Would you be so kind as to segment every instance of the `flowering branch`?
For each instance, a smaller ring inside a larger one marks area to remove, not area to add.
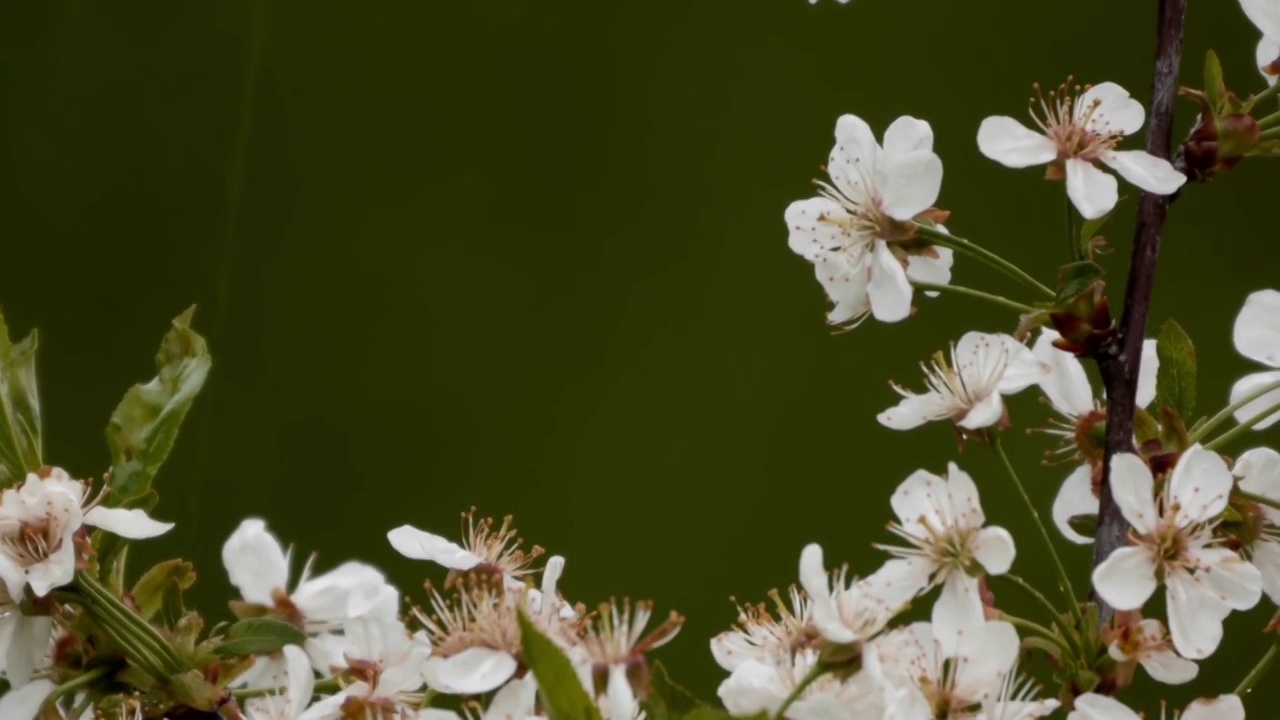
[[[1112,456],[1132,451],[1138,372],[1163,231],[1172,197],[1144,191],[1140,200],[1134,244],[1121,321],[1115,338],[1098,352],[1096,359],[1107,393],[1107,432],[1099,505],[1099,525],[1095,541],[1093,564],[1097,567],[1125,542],[1128,524],[1114,500],[1110,483],[1110,464]],[[1173,106],[1177,94],[1186,0],[1160,0],[1157,48],[1154,70],[1150,123],[1146,151],[1159,158],[1169,159],[1172,138]],[[1108,624],[1115,610],[1098,596],[1100,624]]]

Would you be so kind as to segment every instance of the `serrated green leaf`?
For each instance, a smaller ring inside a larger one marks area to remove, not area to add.
[[[111,476],[112,492],[107,498],[110,505],[130,507],[150,489],[154,477],[171,450],[182,422],[206,379],[211,362],[204,339],[189,326],[195,308],[193,306],[173,321],[171,329],[163,340],[156,358],[157,376],[147,383],[136,385],[129,389],[111,417],[106,434],[112,457]]]
[[[651,692],[648,702],[657,713],[665,717],[675,718],[685,715],[695,709],[706,705],[685,688],[672,681],[664,665],[660,662],[654,662],[650,669],[650,688]]]
[[[533,672],[538,684],[538,689],[546,708],[549,720],[601,720],[600,712],[584,688],[570,661],[563,651],[537,629],[521,611],[519,618],[523,661]]]
[[[213,650],[218,656],[226,658],[277,652],[287,645],[301,645],[306,639],[305,634],[295,626],[283,621],[272,618],[255,618],[238,621],[229,627],[223,641]]]
[[[1211,48],[1206,54],[1204,74],[1204,91],[1215,116],[1220,114],[1223,108],[1227,91],[1224,80],[1222,67],[1218,57]]]
[[[1179,324],[1170,318],[1162,327],[1157,344],[1157,355],[1159,362],[1157,377],[1157,404],[1174,408],[1184,421],[1192,416],[1196,402],[1196,382],[1197,364],[1194,346],[1190,338]]]
[[[1058,289],[1056,300],[1059,304],[1066,303],[1087,291],[1106,274],[1103,268],[1097,264],[1089,261],[1079,261],[1062,266],[1059,270],[1058,279]]]
[[[194,567],[191,563],[178,559],[172,559],[158,564],[148,570],[134,585],[131,592],[139,613],[145,619],[150,619],[166,606],[166,594],[171,586],[176,585],[179,593],[191,586],[195,579]],[[175,618],[182,616],[180,611],[175,614],[170,610],[165,613]],[[171,623],[165,625],[172,627]]]
[[[12,343],[4,318],[0,314],[0,489],[12,486],[23,480],[27,473],[42,467],[41,417],[35,366],[37,335],[34,331],[17,344]]]

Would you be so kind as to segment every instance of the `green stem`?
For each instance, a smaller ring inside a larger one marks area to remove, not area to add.
[[[1262,141],[1271,140],[1280,138],[1280,127],[1273,127],[1262,131],[1259,135],[1259,140]]]
[[[1034,307],[1013,301],[1000,296],[961,286],[938,284],[912,280],[911,284],[914,288],[924,291],[932,291],[962,295],[984,300],[1001,307],[1025,314],[1038,311]]]
[[[1000,619],[1015,626],[1029,631],[1054,643],[1069,657],[1073,653],[1067,642],[1063,639],[1061,635],[1046,627],[1035,622],[1001,612]]]
[[[266,687],[264,688],[238,689],[231,692],[232,696],[239,700],[251,699],[253,698],[286,694],[287,687]],[[313,694],[333,694],[342,689],[342,685],[335,679],[316,681],[314,687]]]
[[[1192,444],[1197,443],[1223,422],[1232,417],[1236,411],[1274,390],[1280,390],[1280,380],[1266,385],[1246,395],[1217,413],[1188,436],[1188,442]]]
[[[1049,298],[1055,297],[1055,293],[1017,266],[992,252],[966,239],[940,231],[933,227],[916,224],[917,231],[920,236],[927,238],[936,244],[960,251],[983,261]]]
[[[808,673],[796,686],[786,698],[772,716],[773,720],[782,720],[786,711],[801,695],[812,683],[830,670],[828,666],[818,661]]]
[[[1066,233],[1068,244],[1068,257],[1073,261],[1080,261],[1084,259],[1080,240],[1075,225],[1075,218],[1073,210],[1073,206],[1069,195],[1064,192],[1065,204]]]
[[[1232,494],[1268,507],[1275,509],[1280,510],[1280,500],[1272,499],[1262,495],[1242,490],[1237,487],[1232,492]]]
[[[1064,621],[1062,612],[1055,607],[1043,594],[1027,581],[1016,575],[1007,573],[997,577],[1011,582],[1018,586],[1036,600],[1048,613],[1052,622],[1057,625],[1063,635],[1068,638],[1081,648],[1082,657],[1086,657],[1088,653],[1078,629],[1072,627]]]
[[[182,665],[174,650],[155,628],[122,603],[88,572],[78,572],[76,578],[76,586],[81,591],[82,603],[101,629],[106,632],[125,649],[130,660],[137,659],[140,667],[159,680],[164,681],[181,672]]]
[[[1267,672],[1280,654],[1280,644],[1273,644],[1259,661],[1250,671],[1233,692],[1240,697],[1249,692]]]
[[[1008,474],[1024,503],[1052,559],[1057,572],[1061,590],[1066,596],[1069,610],[1078,627],[1083,627],[1083,618],[1079,606],[1079,601],[1066,570],[1047,528],[1003,448],[998,437],[993,437],[992,446],[1001,460]]]
[[[1269,97],[1276,96],[1280,91],[1280,82],[1277,83],[1258,93],[1250,100],[1249,105],[1250,108],[1256,107],[1258,103]]]
[[[1276,125],[1280,125],[1280,111],[1266,116],[1258,120],[1257,122],[1260,129],[1265,129]]]
[[[53,701],[72,693],[102,677],[114,672],[117,668],[109,665],[102,665],[87,671],[56,687],[50,695],[50,700]]]
[[[1203,445],[1204,449],[1215,450],[1229,443],[1250,430],[1255,426],[1280,411],[1280,403],[1276,403],[1260,413],[1253,416],[1209,442]]]

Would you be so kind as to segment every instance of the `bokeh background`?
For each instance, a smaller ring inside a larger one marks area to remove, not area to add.
[[[1023,539],[1016,572],[1049,586],[1051,569],[993,456],[979,446],[960,452],[947,426],[895,434],[873,420],[895,398],[886,381],[919,382],[916,363],[968,329],[1011,330],[1015,317],[959,297],[921,302],[917,317],[834,336],[824,324],[825,301],[808,265],[787,250],[784,206],[809,194],[839,113],[856,112],[880,130],[902,113],[930,120],[947,173],[939,204],[955,212],[949,226],[1048,279],[1061,258],[1062,188],[982,159],[973,138],[984,115],[1022,113],[1033,82],[1114,80],[1148,99],[1155,1],[1049,3],[858,0],[846,6],[800,0],[607,3],[581,1],[379,2],[240,0],[206,3],[3,0],[0,16],[0,302],[15,331],[39,328],[48,459],[86,476],[105,469],[104,422],[127,385],[152,377],[152,354],[170,319],[192,303],[215,356],[214,373],[160,479],[158,516],[178,522],[175,532],[142,548],[141,560],[182,555],[203,568],[195,598],[216,615],[232,591],[219,562],[220,544],[243,516],[259,516],[324,567],[355,556],[380,565],[415,599],[428,568],[395,555],[383,533],[402,523],[455,534],[461,510],[514,515],[528,540],[567,556],[566,594],[591,604],[617,594],[652,598],[689,616],[685,633],[659,656],[688,684],[709,696],[719,678],[705,641],[735,618],[729,596],[751,601],[794,581],[799,548],[813,540],[866,573],[878,564],[892,488],[911,471],[957,461],[978,478],[990,518]],[[1214,411],[1249,364],[1230,347],[1230,323],[1248,291],[1278,285],[1273,224],[1277,165],[1252,160],[1212,185],[1192,187],[1173,209],[1153,318],[1177,317],[1200,346],[1202,409]],[[1262,87],[1252,61],[1256,35],[1234,1],[1192,2],[1183,80],[1196,85],[1206,48],[1220,51],[1230,84],[1244,94]],[[1193,691],[1227,692],[1264,649],[1269,606],[1230,621],[1228,640]],[[1013,452],[1044,511],[1068,468],[1039,466],[1048,439],[1020,435],[1050,416],[1032,392],[1013,401]],[[972,261],[958,262],[955,281],[1024,298],[1015,285]],[[1123,268],[1131,236],[1132,201],[1106,233],[1118,249],[1109,266]],[[1064,548],[1084,587],[1088,549]],[[1015,592],[996,586],[1002,604],[1034,614]],[[1179,138],[1195,112],[1181,103]]]

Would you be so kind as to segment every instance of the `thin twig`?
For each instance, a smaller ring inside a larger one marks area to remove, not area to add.
[[[1124,544],[1128,526],[1112,496],[1109,480],[1110,459],[1117,454],[1132,451],[1137,378],[1163,231],[1172,197],[1143,192],[1140,200],[1131,262],[1124,300],[1123,313],[1115,340],[1099,352],[1096,359],[1106,389],[1108,410],[1106,446],[1100,494],[1099,528],[1095,538],[1093,565],[1098,566],[1116,549]],[[1157,46],[1153,77],[1151,109],[1146,151],[1159,158],[1169,159],[1175,99],[1177,94],[1186,0],[1159,0]],[[1101,625],[1107,625],[1115,611],[1095,593]]]

